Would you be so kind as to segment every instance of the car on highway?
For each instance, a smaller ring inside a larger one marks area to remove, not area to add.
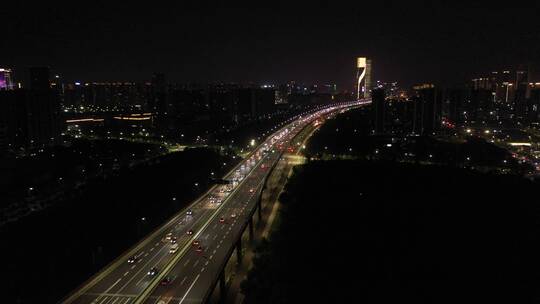
[[[172,237],[170,240],[171,244],[176,244],[177,242],[177,237]]]
[[[219,220],[220,223],[224,223],[225,221],[224,217],[221,217]]]
[[[128,258],[127,262],[130,264],[132,264],[136,262],[137,258],[136,256],[132,256]]]
[[[166,240],[171,240],[172,238],[172,233],[170,232],[171,233],[167,233],[166,238],[165,236]]]
[[[157,267],[152,267],[147,273],[148,276],[155,276],[158,272],[158,271]]]
[[[190,208],[190,210],[188,210],[187,209],[186,214],[191,216],[192,214],[193,216],[193,212]]]
[[[195,246],[197,246],[201,243],[197,240],[194,240],[192,244]]]
[[[201,252],[203,251],[203,247],[202,246],[198,246],[196,250],[196,251],[200,253]]]
[[[231,218],[236,218],[237,214],[236,216],[236,213],[232,213],[231,216]]]
[[[172,282],[172,278],[170,277],[166,277],[162,279],[160,283],[160,285],[164,286],[168,285]]]
[[[173,254],[177,252],[179,248],[179,244],[177,243],[173,244],[170,248],[169,253]]]
[[[194,231],[191,229],[186,232],[188,236],[189,235],[193,235]]]
[[[254,188],[250,188],[249,192],[252,193],[254,192]]]

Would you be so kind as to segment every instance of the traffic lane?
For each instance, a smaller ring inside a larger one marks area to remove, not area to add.
[[[159,286],[151,299],[156,299],[160,296],[170,297],[183,300],[183,303],[197,302],[201,302],[209,289],[211,283],[221,269],[222,263],[225,259],[228,253],[234,245],[233,241],[235,241],[242,229],[242,224],[246,219],[241,211],[234,211],[239,213],[239,217],[230,223],[213,226],[210,230],[210,235],[215,235],[217,238],[212,237],[213,241],[207,243],[201,242],[202,245],[207,247],[200,254],[193,249],[186,255],[186,261],[176,275],[178,284],[170,286]],[[156,303],[150,300],[145,303]]]
[[[179,215],[181,219],[179,221],[169,223],[169,227],[163,231],[163,233],[157,235],[151,240],[146,243],[135,255],[140,258],[135,261],[137,263],[129,264],[126,259],[115,268],[105,277],[99,281],[86,292],[88,293],[98,293],[103,292],[109,288],[115,281],[124,277],[140,265],[141,260],[145,260],[150,253],[152,255],[147,258],[153,258],[156,252],[155,247],[159,245],[168,232],[179,224],[186,223],[191,220],[186,220],[185,215]],[[206,215],[200,214],[194,223],[198,223]],[[203,209],[194,208],[201,213]]]
[[[96,294],[103,293],[109,289],[118,279],[125,279],[129,280],[133,273],[141,272],[140,267],[144,267],[146,260],[153,260],[160,252],[160,250],[168,246],[163,241],[167,233],[171,231],[169,226],[169,228],[149,242],[136,254],[139,258],[132,264],[128,263],[127,260],[116,268],[107,276],[87,291],[87,293],[91,293]],[[197,221],[194,221],[189,227],[195,228],[199,221],[205,217],[203,210],[198,209],[199,213],[201,213]],[[152,266],[149,266],[142,270],[148,272]],[[185,214],[180,222],[185,223]],[[171,225],[177,225],[177,223],[171,223]],[[129,279],[125,277],[129,275]],[[138,282],[140,278],[136,280]]]
[[[114,290],[111,292],[131,294],[139,292],[146,285],[141,285],[142,280],[148,271],[156,265],[151,264],[145,265],[145,261],[155,259],[156,255],[160,254],[160,249],[170,248],[170,243],[163,241],[168,232],[175,231],[178,238],[178,242],[186,244],[189,240],[187,233],[188,230],[196,230],[201,224],[202,220],[207,217],[211,210],[199,208],[194,208],[194,216],[183,215],[179,223],[171,223],[172,230],[167,229],[160,235],[156,237],[144,247],[141,251],[137,253],[139,257],[133,265],[126,262],[120,265],[115,271],[117,273],[112,273],[97,284],[86,293],[96,294],[103,293],[120,278],[123,281],[129,280],[135,283],[132,287],[123,286],[130,291],[123,292],[120,290]],[[131,277],[138,274],[136,279]],[[169,253],[161,254],[162,257]],[[137,269],[137,267],[143,267],[143,269]]]
[[[203,248],[203,252],[197,252],[197,246],[193,246],[171,271],[168,275],[176,278],[167,286],[158,286],[149,298],[148,303],[152,303],[152,299],[158,299],[159,297],[174,298],[183,297],[182,294],[185,294],[191,285],[187,286],[187,282],[194,281],[197,275],[201,274],[209,269],[215,273],[215,269],[219,268],[222,260],[218,259],[213,264],[212,262],[219,250],[225,250],[226,254],[229,249],[226,244],[237,237],[234,235],[241,232],[242,224],[246,222],[249,217],[250,211],[255,205],[256,201],[256,192],[246,190],[238,196],[234,205],[219,214],[226,219],[223,224],[219,220],[208,226],[207,231],[203,232],[203,237],[198,240]],[[262,180],[259,180],[257,184],[250,185],[258,188],[262,186]],[[236,217],[230,217],[234,213]]]
[[[161,299],[167,300],[178,299],[181,295],[181,291],[189,287],[185,284],[192,281],[199,272],[203,272],[213,258],[217,250],[222,246],[223,240],[216,239],[218,236],[229,235],[231,223],[228,219],[225,223],[221,223],[217,220],[214,225],[210,225],[208,231],[203,234],[198,240],[203,247],[203,251],[199,253],[196,246],[193,246],[167,276],[172,280],[167,286],[158,286],[146,302],[150,303],[154,303]],[[232,213],[236,213],[238,217],[232,220],[232,226],[236,225],[245,219],[239,219],[246,208],[246,205],[240,207],[236,206],[223,215],[229,219]],[[249,196],[242,199],[249,199]]]
[[[134,303],[136,299],[136,296],[128,296],[112,295],[108,295],[103,297],[98,301],[96,301],[96,299],[91,297],[91,295],[84,295],[79,299],[78,299],[72,303],[91,304],[127,304]]]
[[[125,289],[118,290],[117,293],[122,294],[139,294],[147,287],[154,278],[155,277],[146,275],[151,268],[156,267],[160,272],[170,262],[176,253],[171,254],[169,251],[173,243],[163,238],[160,243],[161,247],[164,251],[157,253],[161,255],[161,257],[157,262],[151,263],[144,266],[144,270],[137,274],[138,277],[132,281],[131,286]],[[192,230],[195,232],[198,231],[205,221],[215,210],[214,209],[204,208],[196,210],[193,216],[185,216],[189,219],[188,222],[192,221],[188,226],[182,227],[183,226],[177,227],[171,231],[174,237],[177,237],[177,242],[180,248],[184,246],[191,241],[192,236],[187,234],[187,231]],[[198,211],[201,215],[195,220],[193,217],[197,214]],[[157,249],[159,246],[156,246],[156,251]]]

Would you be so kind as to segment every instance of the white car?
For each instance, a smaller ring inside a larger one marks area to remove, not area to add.
[[[173,244],[170,248],[169,253],[172,254],[176,253],[178,251],[179,247],[178,243]]]

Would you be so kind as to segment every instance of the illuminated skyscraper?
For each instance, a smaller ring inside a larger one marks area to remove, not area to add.
[[[371,60],[364,57],[358,57],[357,60],[357,99],[368,98],[371,96],[371,91],[372,85],[371,76],[372,64]]]
[[[0,68],[0,90],[12,90],[14,89],[12,79],[12,73],[10,69],[8,69]]]

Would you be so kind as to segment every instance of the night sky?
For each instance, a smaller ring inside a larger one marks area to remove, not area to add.
[[[362,1],[346,2],[305,2],[253,1],[246,3],[223,1],[217,4],[206,1],[150,1],[115,4],[99,1],[46,2],[41,4],[21,1],[2,5],[2,46],[0,50],[0,67],[13,67],[18,78],[26,66],[47,64],[68,81],[148,80],[153,71],[165,72],[170,81],[181,82],[233,81],[238,82],[282,82],[290,80],[311,83],[336,83],[343,88],[353,86],[355,56],[364,55],[373,58],[375,79],[387,81],[397,81],[405,85],[426,81],[447,84],[462,81],[492,70],[529,63],[535,71],[540,61],[540,23],[532,0],[529,7],[508,8],[512,3],[502,5],[489,2],[452,6],[431,2],[399,5],[378,1],[376,5]]]

